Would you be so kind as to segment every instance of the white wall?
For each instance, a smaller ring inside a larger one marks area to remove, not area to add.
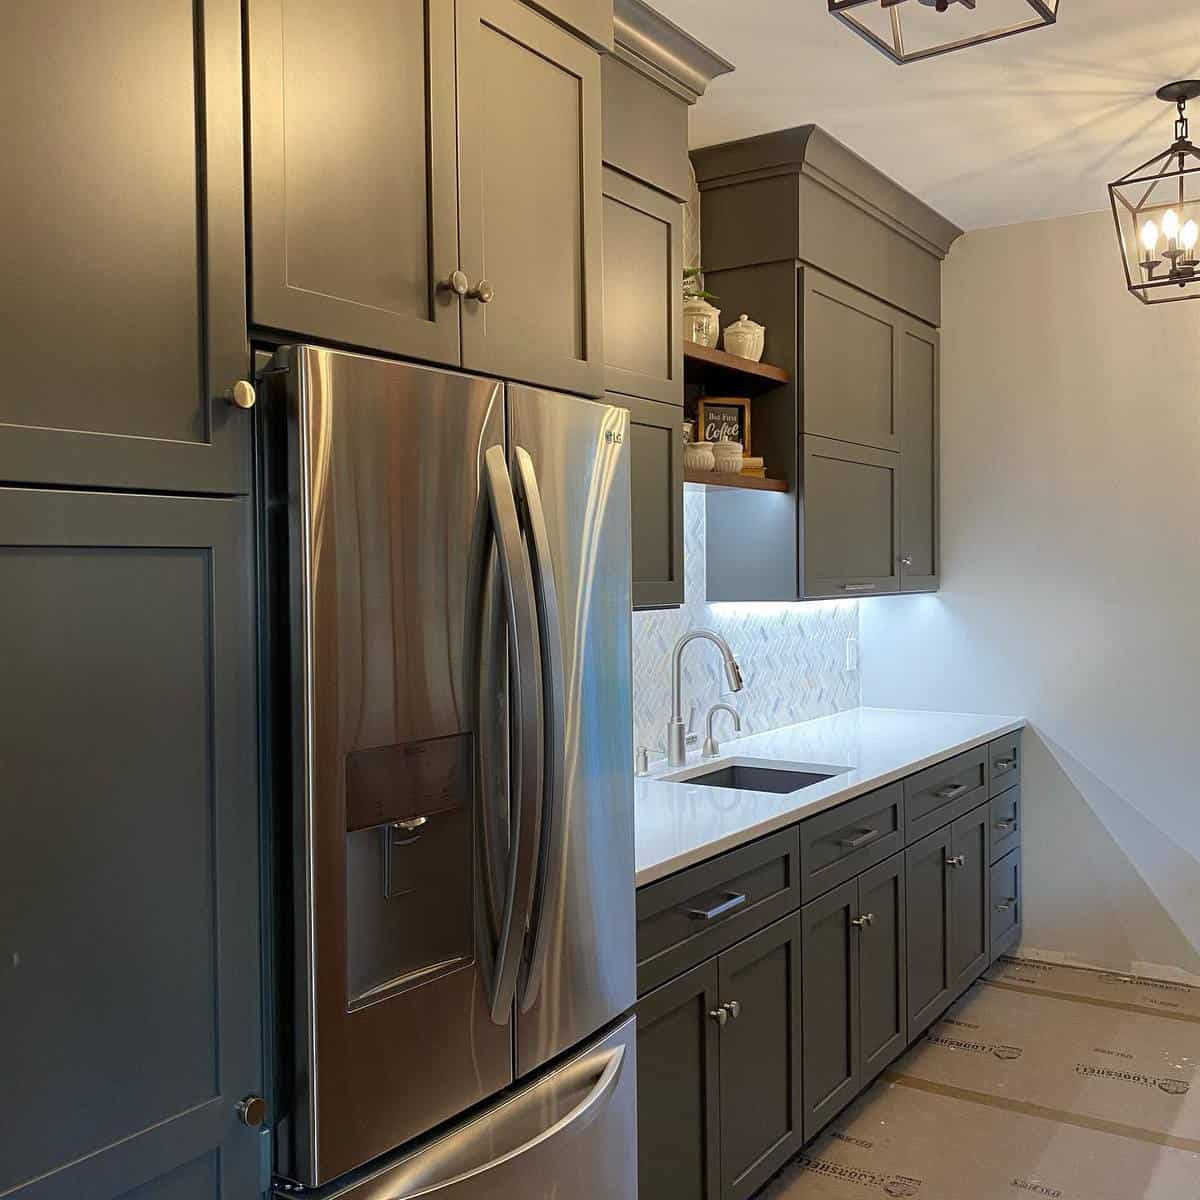
[[[861,601],[862,703],[1023,714],[1033,722],[1024,764],[1025,945],[1120,969],[1144,964],[1200,973],[1200,301],[1146,308],[1126,292],[1110,214],[1095,214],[976,232],[959,239],[946,262],[943,281],[942,450],[943,587],[937,596]]]

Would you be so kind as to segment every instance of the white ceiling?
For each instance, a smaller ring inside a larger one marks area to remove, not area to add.
[[[702,146],[814,121],[966,230],[1102,209],[1108,205],[1106,184],[1170,144],[1174,111],[1152,96],[1162,82],[1200,76],[1200,0],[1061,0],[1058,25],[899,68],[828,14],[826,0],[650,0],[664,14],[736,65],[735,73],[716,80],[691,114],[691,144]],[[1200,100],[1194,104],[1193,139],[1200,143]],[[978,12],[985,16],[989,0],[979,0]]]

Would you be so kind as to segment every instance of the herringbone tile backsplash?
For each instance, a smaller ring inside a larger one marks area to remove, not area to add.
[[[746,687],[734,697],[723,693],[727,686],[718,653],[713,646],[694,642],[685,650],[683,661],[683,709],[686,720],[690,702],[696,701],[695,729],[703,735],[703,717],[709,705],[723,698],[741,713],[743,732],[759,732],[859,706],[859,673],[845,671],[847,637],[858,637],[858,606],[856,601],[807,602],[802,604],[710,605],[705,602],[705,497],[703,488],[685,484],[685,604],[681,609],[633,613],[633,698],[635,745],[650,747],[652,759],[663,750],[671,705],[671,654],[678,637],[693,628],[709,628],[727,638],[742,669]],[[717,719],[718,738],[731,736],[731,718],[721,713]]]

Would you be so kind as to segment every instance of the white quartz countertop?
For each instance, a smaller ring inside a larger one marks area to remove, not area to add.
[[[857,709],[721,743],[720,758],[701,761],[698,752],[689,753],[687,768],[668,769],[664,760],[653,765],[651,775],[635,780],[636,886],[641,886],[904,777],[940,761],[1024,727],[1024,718],[872,708]],[[668,781],[659,777],[686,769],[709,770],[732,762],[847,770],[790,794],[775,794]]]

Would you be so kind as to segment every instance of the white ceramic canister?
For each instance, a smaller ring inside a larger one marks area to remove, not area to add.
[[[724,473],[735,474],[740,472],[742,467],[743,447],[741,443],[729,441],[721,441],[713,444],[713,454],[715,461],[715,469],[717,473]]]
[[[720,311],[701,297],[691,297],[684,300],[683,311],[684,339],[709,348],[715,348],[719,337],[719,325]]]
[[[686,469],[696,471],[705,471],[712,472],[715,468],[715,457],[712,443],[702,441],[688,443],[684,449],[684,465]]]
[[[724,349],[728,352],[756,362],[761,359],[764,347],[765,326],[751,320],[743,312],[737,321],[727,326],[724,332]]]

